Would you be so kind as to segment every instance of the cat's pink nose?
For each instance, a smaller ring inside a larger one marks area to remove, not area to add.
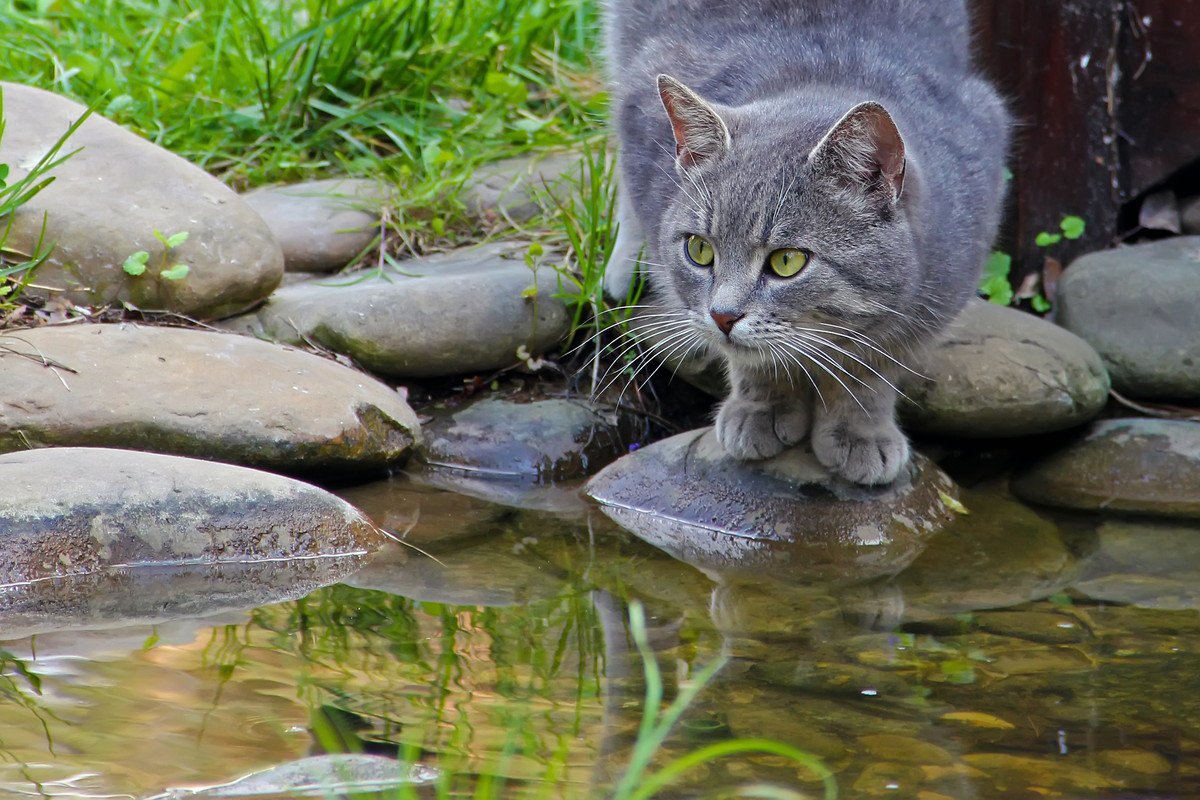
[[[736,322],[743,318],[745,314],[738,314],[722,312],[714,310],[710,310],[710,314],[720,330],[727,336],[729,336]]]

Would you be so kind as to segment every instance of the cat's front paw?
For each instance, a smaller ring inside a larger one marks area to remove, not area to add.
[[[910,451],[906,438],[893,421],[857,427],[845,420],[827,425],[818,425],[813,432],[812,445],[814,454],[823,465],[837,475],[855,483],[870,485],[886,484],[894,480],[908,462]]]
[[[760,460],[775,456],[783,450],[784,444],[776,433],[774,411],[769,403],[730,399],[723,404],[716,419],[716,435],[723,448],[732,456],[740,460]]]

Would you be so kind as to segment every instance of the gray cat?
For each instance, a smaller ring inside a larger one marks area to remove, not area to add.
[[[1000,98],[970,67],[968,13],[963,0],[613,0],[607,9],[612,111],[619,144],[619,238],[605,278],[609,293],[623,296],[638,262],[649,272],[657,313],[642,318],[663,349],[677,353],[708,347],[726,358],[732,392],[715,419],[718,439],[738,459],[763,459],[808,438],[818,460],[838,476],[863,484],[890,483],[907,463],[909,444],[895,422],[896,381],[919,352],[972,295],[999,221],[1010,121]]]

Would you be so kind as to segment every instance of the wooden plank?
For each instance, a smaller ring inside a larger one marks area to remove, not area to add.
[[[1044,256],[1051,255],[1064,263],[1082,253],[1110,245],[1117,231],[1118,212],[1124,197],[1117,116],[1120,100],[1120,50],[1125,28],[1126,0],[977,0],[976,7],[980,65],[1009,99],[1017,122],[1009,214],[1000,246],[1014,254],[1016,278],[1041,269]],[[1034,244],[1038,231],[1057,231],[1064,214],[1082,216],[1088,223],[1085,236],[1076,242],[1065,241],[1047,250]]]

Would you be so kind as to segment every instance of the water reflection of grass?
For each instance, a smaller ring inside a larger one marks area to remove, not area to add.
[[[814,757],[779,742],[745,739],[718,741],[659,765],[662,746],[686,710],[726,662],[720,657],[680,685],[672,702],[664,704],[664,680],[647,637],[644,613],[639,603],[631,605],[629,631],[642,662],[645,687],[641,721],[626,762],[602,752],[601,743],[610,733],[603,725],[605,656],[601,623],[588,590],[568,586],[557,597],[522,607],[468,608],[418,602],[380,592],[341,586],[321,591],[299,602],[256,610],[252,623],[271,632],[270,643],[300,655],[300,698],[309,706],[314,749],[330,753],[381,752],[399,757],[402,762],[436,764],[443,772],[434,789],[437,798],[605,796],[621,800],[649,799],[699,765],[728,756],[768,753],[796,764],[823,781],[826,799],[838,794],[831,773]],[[798,796],[787,789],[759,785],[737,795],[777,798]],[[428,788],[402,787],[387,795],[402,800],[428,796]],[[596,766],[607,757],[615,763],[598,765],[617,777],[607,781]]]

